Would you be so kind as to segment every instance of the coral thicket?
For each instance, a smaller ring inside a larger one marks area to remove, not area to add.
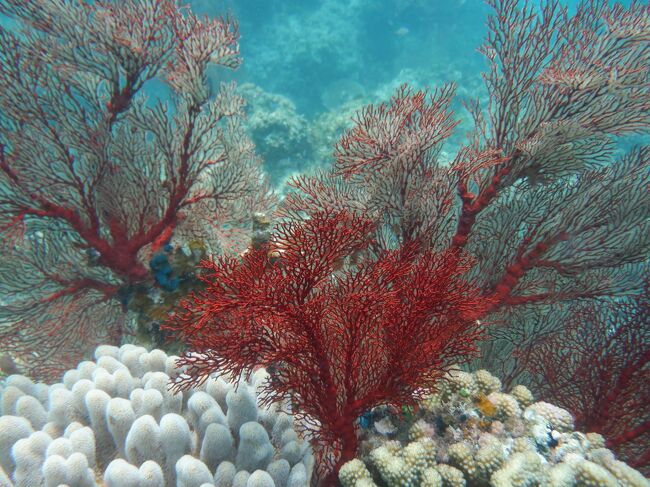
[[[433,389],[452,361],[471,358],[483,333],[489,335],[478,360],[499,365],[509,376],[527,378],[520,354],[498,344],[495,335],[516,338],[519,317],[527,326],[535,325],[535,310],[557,314],[567,303],[639,294],[643,287],[642,273],[650,251],[650,170],[650,152],[646,146],[619,151],[621,136],[645,132],[650,124],[647,87],[650,62],[647,33],[650,8],[634,2],[628,9],[599,2],[581,2],[573,14],[553,0],[539,6],[514,0],[493,1],[483,53],[490,69],[484,76],[490,100],[484,108],[478,101],[466,103],[476,128],[453,158],[442,158],[442,148],[458,124],[451,108],[456,88],[452,83],[428,91],[402,86],[389,101],[364,107],[335,146],[333,168],[295,178],[278,214],[281,219],[268,245],[245,253],[242,258],[204,261],[206,291],[188,298],[168,325],[195,352],[181,359],[189,372],[176,385],[189,387],[214,371],[248,373],[258,364],[274,369],[266,389],[270,401],[287,400],[317,439],[322,469],[334,471],[358,449],[356,418],[381,405],[413,405],[414,398]],[[479,377],[484,411],[502,415],[518,413],[514,397],[495,394],[493,381]],[[640,336],[630,340],[630,349],[644,356],[648,341]],[[515,459],[522,472],[538,461],[527,455]],[[635,400],[631,414],[646,418],[648,406]],[[512,340],[515,349],[526,344]],[[640,395],[647,396],[647,380]]]
[[[241,381],[236,389],[227,377],[212,377],[200,387],[186,393],[173,393],[168,389],[170,378],[182,372],[176,368],[177,357],[131,345],[118,347],[104,345],[97,348],[92,361],[81,362],[77,367],[66,372],[61,383],[49,385],[18,375],[9,376],[0,389],[0,484],[4,487],[68,485],[72,487],[188,487],[238,485],[252,487],[303,487],[308,485],[313,467],[313,458],[308,443],[297,436],[293,426],[293,419],[276,408],[259,408],[257,402],[257,388],[267,374],[261,370],[249,382]]]
[[[314,213],[306,221],[281,223],[268,244],[250,250],[241,258],[227,258],[203,262],[205,290],[186,301],[168,326],[194,351],[180,359],[187,372],[176,381],[177,388],[186,388],[202,382],[212,372],[226,372],[236,377],[261,364],[273,371],[263,393],[268,403],[288,403],[310,434],[323,465],[338,465],[355,457],[357,450],[356,421],[361,414],[380,404],[409,405],[419,396],[433,389],[446,368],[472,354],[474,343],[482,330],[475,317],[489,306],[462,277],[469,265],[454,253],[419,252],[415,245],[382,254],[378,258],[345,268],[369,248],[370,221],[344,213]]]

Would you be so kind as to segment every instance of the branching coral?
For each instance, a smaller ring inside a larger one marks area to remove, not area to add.
[[[171,237],[204,240],[206,245],[215,240],[213,227],[228,219],[233,227],[263,202],[264,184],[251,142],[244,136],[240,124],[243,102],[231,84],[223,84],[217,93],[210,88],[205,74],[209,64],[232,69],[239,65],[237,24],[230,18],[200,19],[171,0],[72,2],[2,0],[0,12],[16,19],[16,29],[0,28],[0,226],[3,241],[2,276],[1,339],[24,369],[41,376],[55,374],[79,360],[84,353],[114,334],[101,329],[103,318],[115,329],[102,307],[119,312],[120,306],[128,304],[133,288],[143,282],[173,289],[175,283],[154,279],[146,263]],[[171,90],[171,104],[147,102],[144,93],[146,84],[155,78],[164,79]],[[94,320],[85,309],[94,302],[102,303]]]
[[[518,385],[517,396],[523,398],[523,402],[511,393],[502,392],[498,379],[485,370],[469,373],[456,370],[448,376],[438,392],[424,399],[413,423],[399,423],[399,431],[386,437],[385,431],[376,423],[364,429],[361,457],[347,463],[341,468],[339,477],[343,487],[370,487],[378,485],[391,487],[462,486],[482,487],[543,486],[559,487],[595,485],[629,486],[647,486],[648,482],[639,471],[616,459],[611,451],[604,448],[604,438],[596,433],[582,433],[574,430],[572,417],[568,411],[546,402],[534,402],[528,390]],[[506,414],[494,412],[501,404],[515,405]],[[491,382],[490,395],[487,400],[480,388]],[[485,401],[494,403],[491,409],[485,407]]]
[[[463,278],[469,264],[455,253],[417,252],[413,245],[380,254],[374,259],[353,263],[368,246],[371,221],[344,213],[315,213],[306,221],[282,223],[269,244],[246,253],[241,260],[233,258],[204,262],[206,290],[190,298],[169,325],[193,350],[180,360],[186,371],[176,382],[177,387],[186,388],[201,382],[213,371],[227,372],[236,377],[260,365],[272,368],[271,377],[265,388],[266,401],[288,404],[310,434],[321,460],[321,473],[337,468],[357,453],[356,421],[361,414],[380,404],[409,405],[418,397],[434,388],[437,381],[452,364],[471,355],[482,330],[475,317],[490,304]]]
[[[205,263],[207,292],[193,296],[170,325],[197,352],[182,359],[188,374],[179,379],[178,387],[191,386],[214,370],[249,372],[257,364],[272,365],[276,372],[267,386],[269,400],[289,400],[326,449],[333,448],[335,468],[355,454],[354,419],[375,404],[401,402],[409,405],[421,391],[432,388],[451,359],[467,358],[484,322],[503,320],[508,327],[508,313],[517,307],[543,305],[638,291],[641,283],[630,279],[624,268],[643,265],[650,250],[649,150],[643,147],[614,158],[617,136],[647,130],[650,51],[646,33],[650,9],[635,2],[627,11],[598,2],[582,2],[573,16],[555,0],[546,1],[539,9],[530,2],[494,1],[487,42],[481,49],[491,67],[485,78],[489,93],[487,110],[468,104],[477,126],[468,143],[448,165],[440,160],[441,147],[456,126],[450,106],[455,89],[450,84],[432,92],[401,87],[390,102],[364,108],[336,146],[334,170],[297,178],[283,205],[278,235],[264,248],[250,251],[241,261],[230,259]],[[485,409],[504,416],[519,411],[513,401],[493,396],[498,405]],[[495,384],[479,384],[488,394]]]

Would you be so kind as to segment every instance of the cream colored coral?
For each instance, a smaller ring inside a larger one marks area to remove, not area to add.
[[[522,385],[516,385],[511,391],[510,393],[519,403],[522,408],[525,408],[530,405],[534,402],[534,397],[531,391],[526,387]]]
[[[399,441],[395,440],[391,440],[384,443],[381,448],[382,448],[386,449],[389,453],[393,455],[399,455],[402,449],[402,445]]]
[[[434,463],[435,451],[435,445],[431,439],[428,443],[423,440],[420,442],[414,442],[401,449],[399,442],[392,441],[374,450],[370,454],[370,458],[382,477],[389,487],[417,487],[419,480],[421,470]]]
[[[413,424],[409,430],[409,440],[416,441],[425,438],[431,438],[435,433],[435,429],[433,425],[427,422],[423,419],[419,419]]]
[[[513,396],[499,392],[492,392],[486,397],[496,408],[496,414],[498,418],[505,420],[516,417],[521,416],[521,409],[517,400]]]
[[[523,453],[516,453],[510,456],[503,466],[491,476],[491,487],[523,487],[547,485],[548,479],[548,471],[545,469],[540,456],[533,452],[527,452]]]
[[[617,480],[620,487],[650,487],[650,481],[639,472],[623,462],[616,460],[613,453],[609,450],[604,448],[589,451],[589,459],[595,463],[607,469]]]
[[[433,412],[437,410],[441,405],[443,401],[444,396],[442,390],[426,396],[419,403],[420,407],[426,411]]]
[[[465,441],[456,443],[449,447],[448,452],[450,464],[462,471],[466,479],[471,483],[483,481],[488,481],[493,473],[501,466],[504,461],[506,456],[505,450],[499,439],[490,434],[486,433],[480,437],[478,444],[478,449],[472,447],[472,445]]]
[[[343,465],[339,471],[339,478],[343,487],[363,487],[362,486],[368,487],[371,485],[375,485],[370,474],[365,465],[360,459],[353,459]],[[366,483],[362,483],[363,480],[372,482],[370,484]]]
[[[456,369],[451,369],[441,382],[438,392],[429,397],[425,398],[423,406],[431,411],[437,405],[451,400],[454,395],[459,394],[463,397],[470,397],[476,393],[476,386],[473,374]]]
[[[496,437],[486,434],[482,436],[480,442],[481,446],[475,456],[475,463],[477,467],[480,479],[489,480],[492,474],[498,469],[499,469],[505,460],[506,456],[505,450],[503,445]]]
[[[617,487],[618,483],[615,476],[605,468],[591,461],[583,460],[575,464],[576,472],[576,482],[582,487]]]
[[[427,468],[435,465],[436,445],[434,441],[430,438],[424,438],[418,441],[410,443],[403,449],[402,457],[409,468],[415,470],[419,473],[423,471]]]
[[[590,443],[586,435],[580,432],[560,433],[554,431],[550,433],[557,440],[557,445],[550,453],[550,457],[554,463],[560,462],[568,455],[574,453],[582,455],[583,454],[590,449]]]
[[[604,448],[605,446],[605,438],[601,435],[597,433],[591,432],[590,433],[586,433],[586,437],[590,444],[590,448],[593,449],[597,449]]]
[[[527,407],[524,412],[524,419],[534,421],[538,418],[543,418],[549,425],[553,429],[563,432],[572,431],[574,426],[573,422],[573,418],[570,412],[552,404],[540,401],[533,404]]]
[[[484,369],[472,374],[455,369],[449,375],[440,392],[425,399],[432,414],[420,414],[420,418],[408,428],[409,445],[381,438],[382,445],[370,453],[370,460],[383,480],[380,485],[391,487],[461,487],[466,485],[500,487],[610,487],[650,487],[650,483],[641,474],[622,462],[616,460],[611,452],[603,448],[605,442],[601,434],[573,432],[573,418],[568,411],[547,402],[531,403],[533,396],[525,386],[516,386],[511,394],[501,393],[499,380]],[[353,470],[363,472],[352,476],[343,469],[341,479],[345,487],[375,487],[367,471],[358,464]],[[440,437],[432,419],[444,421],[446,428]],[[479,414],[485,403],[491,408],[488,414]],[[438,465],[435,460],[447,462]]]
[[[369,479],[362,479],[358,481],[357,481],[354,487],[377,487],[377,483],[376,485],[373,480]]]
[[[407,467],[403,459],[397,456],[395,451],[391,447],[390,443],[398,443],[396,442],[387,442],[389,443],[374,450],[370,453],[370,459],[379,472],[381,476],[390,486],[399,485],[399,482],[407,480],[408,474]]]
[[[395,441],[390,441],[370,453],[370,459],[383,479],[389,487],[419,487],[426,477],[425,472],[436,465],[436,443],[430,438],[423,438],[401,448],[399,443]],[[434,482],[436,475],[429,472],[427,482]]]
[[[444,464],[440,464],[435,467],[436,470],[440,475],[443,481],[443,487],[465,487],[466,481],[461,471],[449,465]]]
[[[534,452],[536,451],[534,443],[530,438],[526,437],[519,437],[514,439],[511,448],[511,453],[517,453]]]
[[[443,479],[439,472],[434,468],[430,467],[423,471],[421,480],[420,487],[444,487]]]
[[[488,395],[493,392],[497,392],[501,390],[501,381],[496,377],[486,370],[482,369],[474,372],[474,378],[478,392],[483,394]]]
[[[575,480],[576,472],[573,466],[566,463],[559,463],[551,467],[549,471],[549,487],[575,487]]]
[[[467,479],[470,480],[477,478],[478,471],[476,463],[475,464],[472,448],[467,442],[459,442],[452,445],[448,448],[448,453],[451,464],[461,470]]]

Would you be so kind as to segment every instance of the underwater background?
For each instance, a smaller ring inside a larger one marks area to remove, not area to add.
[[[456,83],[458,92],[454,105],[457,116],[467,124],[459,127],[444,150],[452,155],[471,127],[468,113],[462,107],[462,101],[475,98],[486,100],[487,91],[480,75],[486,68],[484,58],[477,50],[487,32],[485,22],[490,9],[483,0],[408,1],[286,1],[226,1],[194,0],[189,3],[196,13],[209,15],[231,10],[241,26],[241,52],[245,63],[233,75],[242,86],[248,105],[250,130],[273,181],[278,184],[294,172],[329,164],[331,160],[332,146],[357,110],[368,104],[387,100],[401,84],[407,83],[416,88],[434,88],[450,82]],[[575,11],[578,1],[561,2]],[[629,144],[639,143],[637,136],[630,136]],[[628,7],[630,1],[617,2]]]
[[[541,3],[510,0],[190,0],[186,6],[171,0],[0,0],[0,400],[0,486],[213,487],[525,487],[650,486],[650,149],[650,6],[635,1],[549,2],[574,14],[580,5],[613,12],[607,21],[625,27],[601,30],[632,52],[588,64],[586,71],[541,69],[534,80],[572,107],[571,89],[605,99],[557,114],[543,105],[541,124],[528,104],[520,115],[522,132],[501,139],[506,157],[489,148],[491,135],[476,112],[493,110],[501,100],[490,88],[489,64],[480,48],[490,31],[486,22],[497,6],[526,5],[532,17],[543,14]],[[315,327],[341,326],[318,360],[295,327],[312,319]],[[130,17],[147,16],[152,5],[166,5],[154,20],[134,24]],[[428,335],[413,324],[423,316],[433,322]],[[306,282],[329,282],[295,298]],[[390,326],[406,315],[410,333]],[[60,30],[52,29],[50,11],[62,15]],[[66,41],[96,31],[71,48]],[[138,37],[158,21],[161,31]],[[324,380],[318,372],[332,368],[334,377]],[[102,46],[107,31],[116,45]],[[503,171],[517,157],[526,162]]]

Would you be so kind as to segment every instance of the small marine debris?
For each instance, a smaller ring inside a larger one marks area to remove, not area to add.
[[[394,34],[399,37],[403,37],[409,34],[410,33],[410,29],[409,28],[405,26],[402,26],[395,30]]]
[[[374,423],[375,430],[380,434],[386,436],[390,435],[396,432],[397,428],[388,417],[384,417]]]

